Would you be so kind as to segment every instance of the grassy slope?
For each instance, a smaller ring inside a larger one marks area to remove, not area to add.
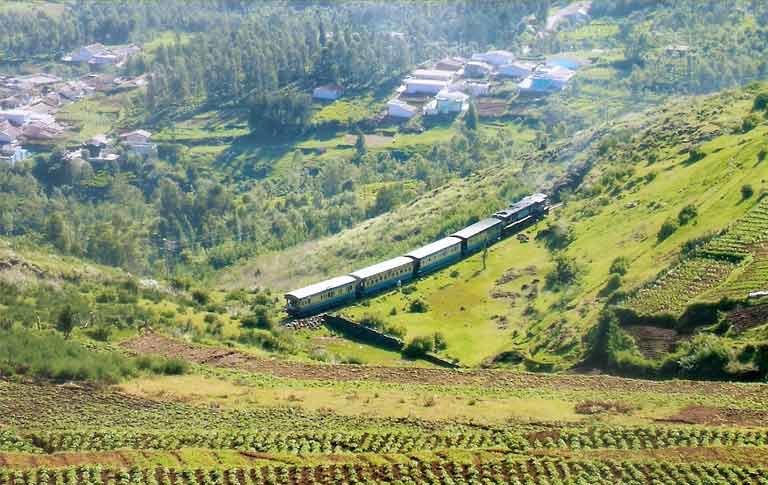
[[[741,201],[740,186],[751,182],[759,193],[768,174],[768,165],[754,163],[768,131],[764,124],[746,134],[732,133],[750,109],[754,93],[738,92],[718,96],[687,99],[642,116],[635,116],[614,125],[608,137],[633,136],[617,149],[625,156],[640,155],[630,164],[635,170],[616,194],[603,193],[574,199],[550,218],[573,227],[576,241],[565,252],[576,259],[585,270],[579,285],[564,292],[543,291],[542,283],[551,266],[550,255],[538,242],[522,243],[513,238],[494,246],[488,256],[488,268],[483,272],[480,254],[415,284],[417,291],[408,296],[394,292],[345,310],[354,318],[372,314],[406,327],[408,338],[439,331],[449,339],[446,353],[474,366],[503,350],[517,349],[529,357],[559,366],[574,362],[580,354],[581,336],[590,327],[603,303],[598,293],[607,282],[609,265],[618,256],[626,256],[632,263],[622,285],[626,289],[640,286],[676,259],[680,247],[685,241],[721,229],[750,209],[755,200]],[[455,212],[458,203],[469,197],[488,198],[499,174],[515,173],[514,165],[453,184],[391,214],[385,215],[338,235],[273,256],[260,257],[255,264],[269,279],[255,282],[279,288],[325,275],[348,270],[372,259],[365,256],[375,252],[372,241],[387,241],[387,255],[399,254],[428,238],[423,234],[411,238],[417,225]],[[676,217],[682,206],[696,204],[700,216],[660,244],[655,235],[664,220]],[[588,175],[584,186],[592,185],[617,165],[615,153],[610,150]],[[724,133],[699,147],[708,156],[694,164],[686,163],[690,143]],[[409,299],[422,298],[431,306],[427,313],[413,315],[404,310]],[[247,269],[225,275],[224,284],[234,284],[247,278]],[[517,276],[509,283],[495,285],[505,271]],[[538,280],[539,295],[528,298],[533,280]],[[653,153],[659,161],[647,163]],[[386,233],[396,227],[394,238]],[[454,269],[460,274],[456,277],[449,276]],[[538,228],[527,230],[532,237]],[[537,311],[526,310],[529,304]]]

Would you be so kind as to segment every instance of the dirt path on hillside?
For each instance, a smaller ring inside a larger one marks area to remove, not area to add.
[[[371,380],[384,382],[437,385],[468,385],[502,389],[506,388],[523,389],[582,390],[618,392],[622,391],[704,395],[713,398],[720,396],[754,400],[768,400],[768,385],[719,382],[681,381],[655,381],[628,379],[601,375],[551,374],[537,374],[497,370],[463,370],[347,365],[311,364],[285,360],[256,357],[236,350],[191,344],[156,334],[146,334],[122,343],[123,347],[135,353],[157,354],[169,357],[179,357],[195,363],[272,375],[285,378],[336,381],[364,381]]]

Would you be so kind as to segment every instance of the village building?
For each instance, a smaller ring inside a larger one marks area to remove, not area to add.
[[[422,69],[418,69],[412,72],[412,77],[416,79],[434,80],[443,81],[450,81],[454,78],[455,74],[449,71],[440,70]]]
[[[448,71],[455,72],[460,70],[465,66],[466,60],[460,57],[448,57],[439,61],[435,66],[435,70]]]
[[[470,61],[465,65],[464,70],[464,76],[470,78],[481,78],[486,77],[491,74],[493,70],[493,66],[485,62],[481,61]]]
[[[391,99],[387,104],[387,112],[388,116],[396,118],[401,118],[410,119],[418,113],[418,108],[398,99]]]
[[[475,54],[472,56],[472,60],[486,63],[497,67],[503,65],[512,63],[517,57],[511,52],[504,50],[492,50],[487,52]]]
[[[18,163],[27,158],[29,154],[22,146],[16,143],[12,143],[4,144],[0,143],[0,162],[5,164],[12,168]]]
[[[587,23],[590,19],[591,1],[578,1],[554,11],[547,19],[546,24],[546,31],[553,32],[565,27],[574,28]]]
[[[517,78],[524,78],[531,75],[534,71],[537,64],[532,62],[516,61],[515,62],[503,65],[498,68],[498,75],[506,77]]]
[[[469,96],[461,91],[456,91],[442,90],[435,98],[426,105],[423,110],[425,115],[431,115],[454,114],[460,113],[468,108],[468,104]]]
[[[313,91],[313,98],[320,100],[325,100],[329,101],[338,99],[342,96],[344,89],[341,85],[324,85],[316,87]]]
[[[129,152],[140,155],[147,156],[156,154],[157,148],[155,144],[151,142],[151,133],[145,130],[136,130],[120,135],[121,143],[127,148]]]
[[[407,94],[422,94],[435,95],[447,87],[449,83],[446,81],[410,78],[404,81],[405,86],[404,91]]]
[[[490,95],[490,83],[484,82],[460,81],[450,85],[447,89],[450,91],[457,91],[462,92],[474,97]]]
[[[106,51],[106,47],[102,44],[98,43],[94,43],[86,46],[81,47],[63,58],[62,60],[66,62],[88,62],[96,55],[102,54]]]

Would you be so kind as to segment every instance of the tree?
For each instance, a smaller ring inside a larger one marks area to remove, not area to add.
[[[472,131],[476,131],[478,127],[479,120],[477,111],[474,102],[470,101],[468,110],[465,116],[465,125],[468,130]]]
[[[628,271],[630,263],[627,257],[618,257],[613,260],[609,270],[609,274],[615,274],[621,276],[625,275]]]
[[[745,200],[751,198],[754,194],[754,190],[751,184],[744,184],[741,188],[741,194],[743,199]]]
[[[402,351],[405,356],[413,358],[420,357],[426,354],[426,353],[434,351],[435,340],[433,336],[425,336],[417,336],[407,344]]]
[[[680,211],[678,215],[678,221],[681,226],[687,224],[698,216],[697,210],[695,206],[691,204],[689,204]]]
[[[662,225],[659,230],[657,234],[657,241],[662,242],[668,238],[677,230],[679,226],[677,222],[671,219],[667,219]]]
[[[76,325],[76,316],[71,306],[67,305],[62,309],[57,318],[55,326],[56,330],[63,334],[64,338],[68,340]]]
[[[580,275],[581,271],[575,259],[567,256],[561,253],[556,255],[554,259],[555,266],[551,272],[546,275],[546,284],[548,289],[556,290],[570,285],[576,282]]]
[[[362,131],[358,128],[357,130],[355,146],[356,151],[356,155],[359,159],[366,154],[367,150],[365,137]]]

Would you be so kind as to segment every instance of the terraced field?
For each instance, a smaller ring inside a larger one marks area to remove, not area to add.
[[[654,280],[640,289],[627,301],[627,305],[638,313],[648,315],[663,313],[678,315],[691,303],[700,299],[711,301],[724,297],[743,299],[751,292],[765,289],[768,285],[768,250],[765,245],[768,240],[768,199],[763,199],[748,213],[702,247],[667,270]]]

